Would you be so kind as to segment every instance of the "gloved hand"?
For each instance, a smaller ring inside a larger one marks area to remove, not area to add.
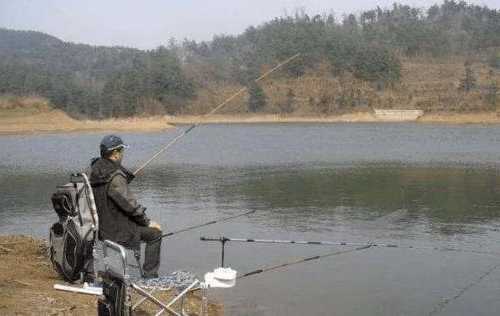
[[[149,226],[150,228],[154,228],[160,230],[161,230],[161,228],[160,224],[157,223],[153,221],[150,221]]]

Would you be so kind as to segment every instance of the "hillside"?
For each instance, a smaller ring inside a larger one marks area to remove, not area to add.
[[[496,112],[500,101],[500,72],[492,70],[479,56],[470,66],[475,78],[475,88],[470,92],[463,91],[460,86],[466,74],[465,57],[455,56],[450,58],[403,58],[401,65],[401,80],[389,89],[378,90],[376,86],[358,79],[349,74],[333,76],[329,65],[323,64],[297,78],[276,78],[265,81],[262,85],[267,97],[266,105],[262,109],[262,113],[275,114],[283,114],[289,116],[321,116],[336,115],[354,112],[371,112],[373,108],[390,109],[420,109],[427,113],[460,113],[469,114],[473,112]],[[201,114],[207,112],[240,88],[242,86],[221,84],[201,89],[198,93],[198,97],[188,104],[182,114]],[[231,102],[220,113],[233,115],[247,112],[248,94]]]
[[[146,51],[131,48],[94,46],[65,42],[49,35],[37,32],[0,29],[0,95],[36,95],[48,99],[54,107],[77,119],[165,115],[190,115],[203,113],[242,87],[249,86],[251,93],[227,106],[223,111],[232,115],[250,113],[258,115],[279,114],[291,116],[316,115],[338,115],[355,112],[366,112],[374,108],[416,108],[431,112],[495,112],[498,103],[500,60],[500,11],[463,2],[446,0],[440,4],[424,9],[396,3],[390,8],[377,8],[339,18],[332,14],[309,15],[300,11],[254,26],[237,35],[220,35],[207,42],[197,42],[186,39],[182,42],[170,41],[168,46]],[[296,53],[302,55],[257,85],[252,82],[263,72]]]

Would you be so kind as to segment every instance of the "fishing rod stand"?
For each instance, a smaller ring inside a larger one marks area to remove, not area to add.
[[[221,267],[224,267],[225,265],[225,243],[231,240],[227,238],[222,236],[223,237],[216,238],[200,237],[201,242],[202,241],[206,241],[213,242],[213,241],[222,243],[221,244]]]

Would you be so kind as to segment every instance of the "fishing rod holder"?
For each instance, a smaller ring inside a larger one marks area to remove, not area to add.
[[[225,243],[231,240],[227,238],[222,236],[218,238],[200,237],[201,242],[202,241],[215,242],[220,242],[221,244],[221,267],[224,268],[225,266]]]

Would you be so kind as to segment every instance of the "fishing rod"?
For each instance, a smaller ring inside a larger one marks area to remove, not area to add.
[[[368,249],[372,247],[372,245],[366,245],[362,246],[353,249],[336,251],[328,253],[313,256],[309,257],[300,258],[292,261],[271,266],[260,268],[243,274],[236,277],[236,279],[242,279],[247,277],[274,270],[294,265],[311,261],[344,254],[351,253]],[[191,292],[202,290],[202,287],[191,289]]]
[[[200,239],[202,241],[206,241],[211,242],[215,241],[221,243],[221,267],[224,267],[225,263],[225,248],[226,242],[230,241],[245,242],[255,242],[262,241],[264,240],[254,239],[240,239],[221,237],[217,238],[205,237],[201,236]],[[359,245],[354,245],[362,249],[365,249],[373,246],[373,244],[357,244]],[[315,257],[306,258],[307,260],[302,259],[300,260],[306,261],[310,260],[319,259],[318,256],[313,256]],[[300,243],[318,244],[322,244],[319,242],[302,242]],[[299,242],[295,242],[291,241],[287,243],[297,243]],[[330,256],[328,255],[323,255],[319,257]],[[286,241],[281,241],[279,242],[283,243]],[[326,243],[324,241],[323,245]]]
[[[338,255],[364,250],[374,246],[369,244],[367,245],[361,246],[353,249],[337,251],[328,253],[325,254],[302,258],[292,261],[272,266],[262,268],[251,271],[241,275],[236,278],[241,279],[254,275],[282,268],[293,265],[310,261],[317,260],[333,256]]]
[[[163,238],[171,236],[180,233],[188,231],[206,226],[231,220],[237,218],[252,214],[256,212],[256,210],[252,210],[252,211],[247,212],[237,215],[227,217],[210,221],[208,222],[192,226],[187,227],[176,231],[166,233],[151,242],[154,242]]]
[[[202,124],[202,118],[199,121],[193,124],[186,129],[158,151],[149,159],[133,172],[133,175],[137,175],[141,171],[155,159],[161,154],[183,137],[193,130],[193,129]],[[205,117],[211,115],[215,113],[224,106],[238,96],[248,90],[248,87],[243,87],[231,96],[225,100],[209,112],[201,117]],[[280,63],[273,68],[266,72],[253,81],[257,83],[262,80],[278,69],[285,65],[289,63],[296,58],[300,56],[300,53],[298,53],[285,60]]]
[[[223,236],[221,237],[200,237],[200,241],[214,241],[221,242],[222,246],[222,258],[224,255],[224,247],[226,242],[262,243],[273,244],[290,244],[313,245],[340,246],[350,246],[357,247],[369,245],[372,247],[387,248],[413,249],[420,250],[429,250],[444,251],[461,252],[481,254],[489,255],[500,256],[500,253],[496,252],[471,249],[467,249],[455,247],[420,246],[404,245],[389,243],[367,242],[369,243],[355,242],[333,241],[313,241],[291,240],[282,240],[260,239],[229,238]]]

